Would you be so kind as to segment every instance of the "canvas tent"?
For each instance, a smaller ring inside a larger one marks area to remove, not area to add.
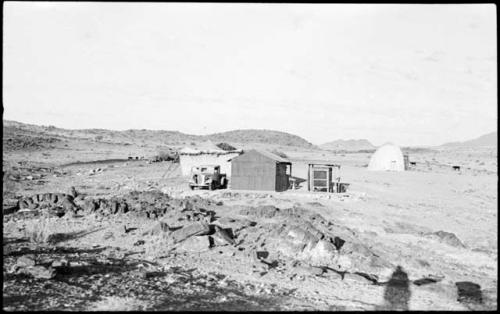
[[[399,147],[390,143],[388,143],[378,148],[371,158],[368,166],[368,170],[375,171],[405,171],[405,163],[403,153]]]

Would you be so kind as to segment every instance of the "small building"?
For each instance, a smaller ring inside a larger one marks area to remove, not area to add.
[[[222,173],[226,174],[228,177],[231,176],[231,164],[230,160],[235,157],[239,156],[242,152],[242,150],[227,151],[211,149],[212,150],[203,150],[193,149],[187,147],[179,151],[179,157],[182,174],[184,176],[190,175],[192,167],[211,164],[216,165],[220,165],[221,174]]]
[[[244,152],[242,155],[236,157],[231,160],[231,174],[230,185],[232,190],[249,190],[284,191],[288,189],[290,184],[289,179],[291,175],[292,167],[292,163],[288,160],[277,155],[266,151],[253,149]],[[289,167],[289,173],[286,172]]]
[[[334,173],[334,168],[340,171],[340,165],[334,164],[308,164],[308,191],[333,192],[338,192],[337,182],[340,183],[340,177],[338,173]]]

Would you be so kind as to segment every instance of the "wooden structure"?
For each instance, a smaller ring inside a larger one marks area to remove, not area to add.
[[[231,174],[230,185],[232,190],[256,190],[279,191],[284,191],[288,189],[289,185],[289,177],[291,176],[292,166],[291,162],[286,159],[272,153],[266,151],[251,149],[253,150],[246,151],[241,155],[234,157],[231,161]],[[289,165],[289,174],[286,172]]]
[[[404,159],[404,167],[405,171],[409,170],[410,168],[409,154],[405,154],[403,155]]]
[[[308,164],[308,191],[331,192],[336,193],[345,192],[347,184],[343,183],[340,183],[340,174],[333,171],[335,167],[339,173],[340,169],[340,165],[334,164]]]

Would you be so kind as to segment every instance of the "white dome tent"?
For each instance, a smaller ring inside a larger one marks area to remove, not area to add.
[[[404,158],[403,154],[401,150],[398,146],[391,143],[387,143],[379,147],[376,151],[371,158],[368,166],[368,170],[375,171],[405,171],[405,165]]]

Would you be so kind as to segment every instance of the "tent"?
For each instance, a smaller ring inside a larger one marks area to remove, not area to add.
[[[389,143],[387,143],[378,148],[371,158],[368,166],[368,170],[375,171],[405,171],[405,166],[404,157],[402,152],[400,148],[396,145]]]

